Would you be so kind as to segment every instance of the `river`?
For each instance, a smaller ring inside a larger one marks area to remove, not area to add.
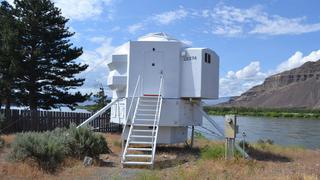
[[[246,132],[246,140],[250,142],[255,142],[260,139],[264,140],[269,139],[273,140],[275,144],[287,146],[298,146],[313,149],[320,148],[320,120],[304,119],[294,119],[280,118],[258,117],[238,117],[237,122],[239,126],[239,134],[237,135],[237,139],[240,140],[242,139],[242,132]],[[224,116],[210,116],[221,126],[219,127],[224,128]],[[204,126],[212,129],[208,121],[204,120],[203,123]],[[215,137],[205,133],[203,133],[207,138],[211,139],[215,139]]]

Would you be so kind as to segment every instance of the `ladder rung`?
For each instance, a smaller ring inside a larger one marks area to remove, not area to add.
[[[152,165],[152,162],[140,162],[130,161],[127,161],[123,162],[123,164],[130,165]]]
[[[131,137],[136,138],[153,138],[155,136],[150,136],[136,135],[131,135]]]
[[[152,151],[152,148],[129,148],[126,150],[140,151]]]
[[[152,156],[153,155],[141,154],[127,154],[124,156],[128,157],[132,157],[145,158],[151,158]]]
[[[130,144],[153,144],[153,142],[139,141],[129,141]]]

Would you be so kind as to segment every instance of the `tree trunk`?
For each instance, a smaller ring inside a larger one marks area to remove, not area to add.
[[[29,105],[31,113],[31,118],[32,126],[31,130],[37,131],[39,130],[39,126],[37,112],[37,101],[36,92],[34,87],[34,83],[30,89],[29,94]]]

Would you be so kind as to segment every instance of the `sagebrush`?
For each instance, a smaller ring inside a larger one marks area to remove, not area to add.
[[[71,157],[82,158],[85,156],[89,156],[97,158],[100,154],[109,152],[109,147],[108,149],[107,143],[104,137],[100,134],[95,133],[88,128],[77,128],[72,125],[70,129],[62,129],[58,128],[53,131],[49,132],[44,132],[40,133],[36,132],[18,133],[12,145],[12,150],[9,156],[9,159],[15,161],[25,161],[30,159],[36,162],[43,169],[47,171],[55,171],[57,167],[61,164],[66,157]]]

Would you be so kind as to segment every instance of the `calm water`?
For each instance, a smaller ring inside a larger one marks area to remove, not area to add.
[[[246,132],[247,135],[246,140],[253,142],[257,141],[259,139],[272,139],[276,145],[277,144],[288,146],[300,146],[308,148],[320,148],[320,120],[300,119],[273,118],[264,117],[238,117],[239,133],[237,137],[240,141],[242,138],[242,132]],[[221,128],[224,128],[224,116],[210,116],[219,124]],[[212,129],[210,124],[204,119],[204,126]],[[203,133],[206,136],[211,139],[213,139],[216,137]]]

